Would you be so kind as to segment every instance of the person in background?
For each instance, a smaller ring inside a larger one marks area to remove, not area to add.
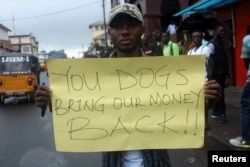
[[[194,43],[194,45],[193,49],[189,50],[187,54],[188,56],[199,55],[205,55],[206,57],[206,66],[205,77],[205,81],[211,80],[211,72],[213,67],[212,66],[209,62],[210,62],[210,50],[206,45],[202,45],[202,41],[203,37],[202,31],[197,29],[192,32],[192,39]],[[211,106],[209,106],[208,103],[205,107],[205,129],[207,130],[209,128],[208,121],[208,111]]]
[[[141,39],[142,47],[142,49],[145,54],[145,55],[149,56],[153,56],[153,52],[151,47],[149,46],[148,41],[148,37],[145,35],[143,35]]]
[[[224,95],[225,85],[226,79],[229,74],[229,67],[227,53],[224,45],[222,40],[224,36],[224,26],[221,24],[217,24],[219,25],[216,25],[214,30],[215,34],[213,38],[209,42],[208,46],[211,52],[211,59],[213,60],[214,64],[214,68],[212,76],[212,79],[216,80],[220,85],[222,89],[222,96],[219,102],[214,106],[212,115],[210,116],[213,118],[219,118],[220,123],[225,123],[226,117],[226,109]]]
[[[169,35],[171,40],[172,41],[176,43],[178,42],[177,39],[177,34],[176,30],[177,32],[177,27],[174,21],[172,20],[171,20],[169,25],[167,27],[166,32],[170,34]]]
[[[203,36],[202,31],[197,29],[192,32],[192,38],[194,45],[194,47],[190,50],[188,51],[187,55],[205,55],[207,60],[210,58],[211,51],[210,50],[208,46],[202,44]],[[206,80],[208,80],[208,77],[206,73]]]
[[[177,44],[179,48],[179,54],[182,55],[186,55],[187,53],[185,45],[185,41],[184,38],[181,38]]]
[[[161,31],[159,29],[155,29],[157,30],[153,31],[153,34],[152,32],[154,42],[151,51],[152,49],[153,55],[154,56],[161,56],[163,55],[162,51],[161,40]]]
[[[241,95],[240,108],[240,120],[241,132],[241,136],[237,137],[238,138],[230,139],[229,142],[230,144],[237,147],[248,148],[250,148],[250,67],[249,69],[250,63],[250,24],[247,28],[247,33],[244,37],[242,43],[242,50],[241,57],[244,61],[244,66],[247,71],[247,77],[246,84],[243,90]]]
[[[143,22],[143,18],[139,9],[135,5],[131,4],[124,3],[115,7],[110,11],[109,15],[109,19],[108,26],[109,24],[108,32],[111,38],[114,45],[114,51],[108,56],[111,58],[122,58],[143,57],[144,55],[141,48],[141,37],[144,32]],[[141,150],[119,151],[103,152],[102,161],[102,166],[105,167],[171,167],[170,160],[167,149],[153,149],[149,150]],[[35,97],[36,105],[42,108],[49,104],[52,94],[51,89],[45,86],[40,86],[36,92]],[[220,97],[220,86],[214,81],[207,81],[204,86],[204,90],[205,98],[208,99],[218,100]]]
[[[206,33],[202,32],[202,45],[206,45],[207,46],[208,45],[208,41],[206,40],[205,39],[205,34]]]
[[[175,56],[180,54],[180,49],[178,45],[170,40],[170,34],[166,32],[163,31],[161,35],[161,40],[162,50],[163,56]]]
[[[174,22],[175,21],[171,20],[169,25],[167,27],[166,32],[167,32],[171,35],[177,34],[176,33],[176,31],[177,27]]]

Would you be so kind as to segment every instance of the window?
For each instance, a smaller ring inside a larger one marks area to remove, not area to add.
[[[30,47],[29,46],[26,46],[22,47],[22,52],[25,53],[29,53],[30,51]]]

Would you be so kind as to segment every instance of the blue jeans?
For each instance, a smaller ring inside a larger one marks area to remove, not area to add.
[[[240,121],[242,134],[241,135],[244,140],[249,141],[250,141],[250,83],[247,83],[243,90],[241,97],[240,106]]]

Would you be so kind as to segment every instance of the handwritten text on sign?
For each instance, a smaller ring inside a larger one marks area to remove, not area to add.
[[[177,148],[197,148],[203,146],[204,132],[204,99],[203,88],[204,80],[205,60],[204,56],[179,56],[175,57],[157,57],[90,59],[65,59],[49,60],[48,63],[50,86],[53,91],[52,102],[54,130],[57,151],[82,152],[106,151],[123,150],[148,149]]]

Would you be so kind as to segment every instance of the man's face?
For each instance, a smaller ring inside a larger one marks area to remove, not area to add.
[[[161,41],[165,44],[169,42],[170,38],[169,34],[164,32],[163,32],[161,36]]]
[[[156,41],[160,41],[160,32],[153,32],[152,37],[153,35],[153,40]]]
[[[216,32],[217,36],[219,36],[221,38],[225,37],[224,36],[225,30],[224,32],[224,28],[225,27],[221,26],[217,28]]]
[[[200,46],[202,43],[202,33],[200,32],[193,32],[192,34],[192,38],[195,45],[196,46]]]
[[[141,22],[127,15],[120,15],[112,21],[108,30],[110,36],[116,49],[117,49],[123,52],[128,53],[134,50],[140,46],[141,38],[142,35],[144,31],[143,27]]]

